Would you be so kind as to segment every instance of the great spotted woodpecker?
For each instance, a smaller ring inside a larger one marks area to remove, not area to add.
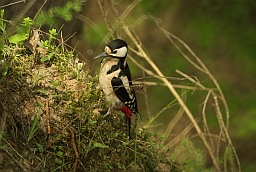
[[[138,113],[136,96],[134,90],[132,86],[131,75],[129,67],[127,63],[127,58],[128,46],[126,42],[120,39],[115,39],[107,44],[105,47],[104,52],[97,56],[95,59],[102,58],[100,71],[99,74],[99,86],[103,91],[105,95],[106,100],[110,102],[110,106],[106,115],[108,115],[116,111],[122,111],[126,118],[129,138],[131,138],[130,131],[131,125],[131,121],[132,113],[136,114]]]

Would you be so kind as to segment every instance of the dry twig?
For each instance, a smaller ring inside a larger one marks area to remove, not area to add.
[[[76,159],[73,166],[73,172],[76,172],[77,170],[77,168],[79,160],[79,154],[76,146],[74,132],[70,127],[66,129],[70,132],[71,136],[71,140],[72,144],[75,154]]]

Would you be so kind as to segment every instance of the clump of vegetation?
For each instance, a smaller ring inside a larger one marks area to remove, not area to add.
[[[14,37],[4,40],[1,48],[0,65],[0,115],[1,121],[0,136],[0,168],[5,170],[22,171],[103,171],[110,171],[114,170],[125,171],[149,171],[178,170],[179,168],[169,157],[170,151],[162,148],[162,139],[159,135],[147,133],[145,130],[136,131],[134,127],[133,136],[133,140],[129,140],[126,134],[125,117],[121,114],[115,114],[107,119],[103,118],[102,111],[107,110],[107,105],[100,92],[96,89],[97,85],[97,77],[93,77],[83,70],[82,66],[87,64],[80,63],[72,51],[68,51],[63,44],[57,43],[57,31],[52,28],[49,32],[47,40],[41,40],[37,31],[29,38],[27,27],[30,21],[27,17],[21,26],[22,32],[18,31]],[[25,36],[30,45],[30,50],[23,42]],[[36,38],[37,42],[31,45],[32,39]]]

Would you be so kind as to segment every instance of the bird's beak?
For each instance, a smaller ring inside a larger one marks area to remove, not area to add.
[[[95,59],[104,58],[108,56],[109,55],[105,52],[102,53],[98,55],[99,56],[94,57],[94,61]]]

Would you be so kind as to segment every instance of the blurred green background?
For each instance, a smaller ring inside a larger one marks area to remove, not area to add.
[[[161,25],[171,32],[175,34],[185,41],[202,59],[213,73],[219,82],[227,99],[231,115],[230,120],[230,127],[229,131],[239,155],[242,166],[242,171],[254,171],[256,168],[256,156],[255,152],[256,144],[256,93],[255,89],[256,79],[256,22],[256,1],[251,0],[239,1],[235,1],[219,0],[215,1],[199,0],[186,1],[154,1],[142,1],[141,5],[143,9],[162,19]],[[165,62],[169,54],[164,54],[166,48],[165,43],[160,41],[155,43],[157,39],[158,35],[153,34],[150,41],[144,41],[152,46],[151,50],[160,55]],[[170,55],[170,57],[163,67],[172,70],[178,65],[183,66],[179,62],[175,63]],[[161,47],[164,49],[159,49]]]
[[[230,120],[230,127],[229,131],[236,147],[242,166],[242,171],[254,171],[256,168],[256,155],[255,151],[256,145],[256,93],[255,89],[256,79],[256,21],[256,1],[251,0],[239,1],[217,0],[215,1],[201,0],[184,1],[142,1],[140,6],[145,12],[149,12],[162,20],[162,26],[182,39],[198,54],[218,80],[227,99],[231,115]],[[150,39],[144,42],[151,47],[150,51],[157,57],[158,55],[164,62],[163,67],[167,70],[171,71],[176,68],[186,68],[182,62],[173,59],[172,56],[165,53],[169,46],[165,46],[166,42],[162,40],[158,40],[158,35],[153,33],[145,37]]]
[[[126,18],[127,23],[133,25],[136,20],[146,14],[154,16],[161,20],[161,26],[182,39],[195,51],[217,79],[227,99],[230,111],[230,125],[229,132],[236,148],[242,165],[242,171],[254,171],[256,168],[256,155],[255,151],[256,147],[256,92],[254,88],[256,84],[256,7],[256,0],[217,0],[213,1],[205,0],[192,0],[186,1],[164,0],[158,1],[146,0],[142,0]],[[86,18],[76,15],[72,21],[67,22],[63,25],[64,21],[59,21],[56,27],[64,25],[62,29],[64,36],[69,36],[76,32],[67,42],[81,52],[90,64],[89,68],[93,75],[98,69],[98,62],[93,62],[92,58],[100,52],[103,48],[103,39],[107,33],[107,28],[101,14],[97,1],[93,0],[89,0],[84,3],[83,8],[80,14]],[[175,75],[175,69],[183,69],[193,74],[194,70],[180,58],[177,52],[169,51],[173,49],[168,42],[155,27],[152,27],[152,22],[142,21],[136,26],[135,31],[150,55],[166,75],[171,76]],[[40,0],[30,5],[23,3],[6,7],[5,8],[6,13],[5,17],[9,20],[16,20],[21,16],[26,17],[30,15],[31,19],[40,8],[44,1]],[[173,99],[168,97],[164,89],[152,88],[150,101],[151,105],[151,114],[157,113],[167,102]],[[112,0],[121,14],[132,1],[128,0]],[[43,10],[47,10],[52,6],[61,6],[63,3],[50,1],[45,4]],[[140,77],[141,73],[132,64],[133,78]],[[145,112],[143,96],[138,95],[140,102],[139,107]],[[0,7],[10,2],[5,0],[0,2]],[[154,102],[154,96],[161,97],[161,101]],[[25,7],[30,7],[24,11]],[[114,23],[112,20],[108,23]]]

